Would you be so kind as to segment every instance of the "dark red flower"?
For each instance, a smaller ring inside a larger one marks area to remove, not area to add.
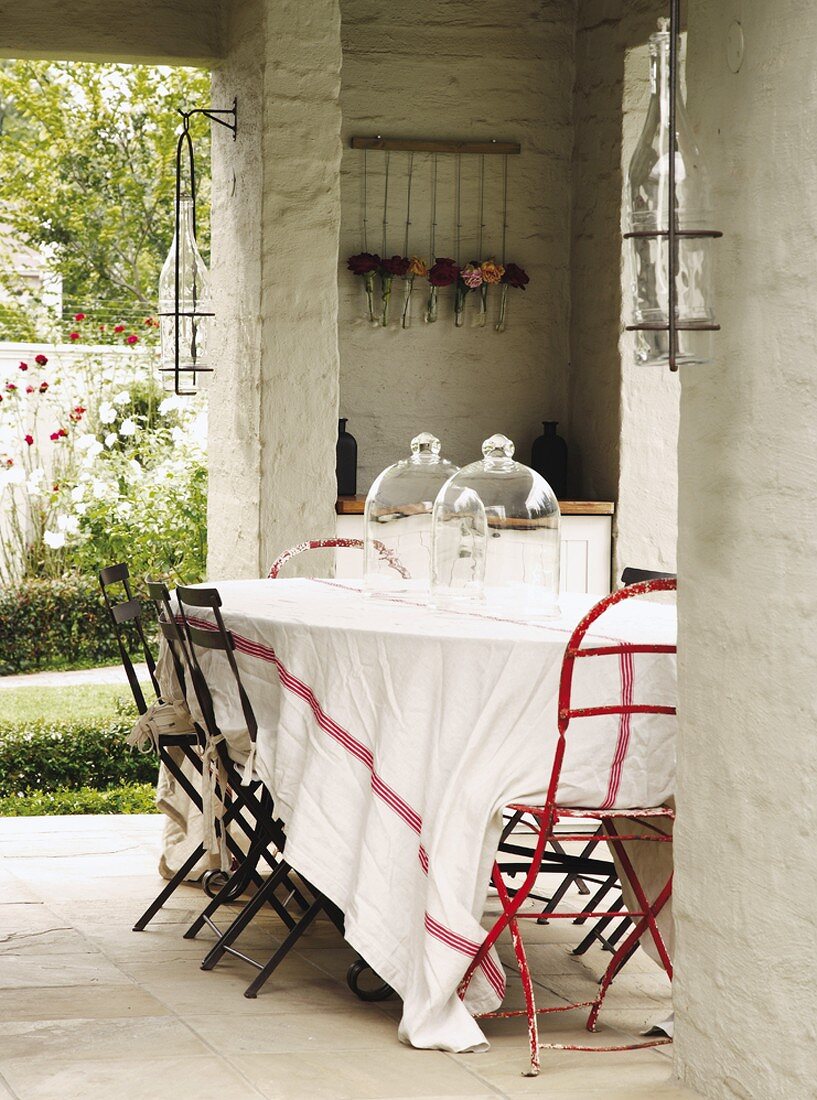
[[[77,312],[73,318],[76,323],[80,323],[86,319],[86,315],[82,312]]]
[[[144,324],[148,327],[153,327],[155,323],[153,318],[151,317],[147,317],[144,322]]]
[[[132,333],[127,336],[125,340],[125,343],[131,346],[133,346],[137,343],[139,339],[137,335]]]
[[[444,258],[436,258],[433,266],[429,269],[428,280],[431,285],[437,287],[444,287],[452,285],[456,282],[459,276],[460,270],[458,266],[452,258]]]
[[[28,370],[28,364],[25,362],[21,361],[19,365],[19,370],[24,371],[24,372]]]
[[[125,331],[126,326],[122,324],[114,326],[114,330],[113,330],[115,334],[119,334]]]
[[[30,447],[34,444],[34,437],[30,434],[25,434],[24,439],[25,443]]]
[[[73,342],[77,341],[80,337],[80,333],[74,331],[69,334],[69,339]]]
[[[60,428],[58,434],[62,437],[67,437],[68,433],[66,429],[64,428]]]
[[[5,387],[8,392],[13,392],[17,390],[17,385],[11,382],[7,382]]]
[[[365,275],[378,269],[381,263],[380,257],[376,254],[364,252],[353,256],[348,259],[347,264],[348,269],[357,275]]]
[[[52,486],[52,492],[56,493],[58,492],[60,488],[60,484],[58,482],[54,482]]]
[[[86,410],[84,406],[76,406],[69,414],[69,419],[74,423],[78,423],[81,421],[82,417]]]
[[[36,388],[36,387],[32,385],[27,385],[26,388],[25,392],[28,394],[34,393]]]
[[[59,431],[50,434],[50,440],[55,442],[59,441],[61,437]]]
[[[106,328],[105,324],[100,324],[99,326],[99,330],[100,332],[104,332],[106,329]]]
[[[39,354],[35,357],[35,361],[40,367],[44,366],[48,363],[48,359],[44,354]]]
[[[526,284],[530,281],[527,273],[519,266],[513,263],[507,263],[501,281],[501,282],[513,288],[525,290]]]
[[[397,255],[395,255],[390,258],[381,260],[381,271],[384,276],[396,276],[400,277],[405,276],[410,265],[410,259]]]
[[[86,408],[80,405],[79,405],[74,408],[74,412],[80,415],[84,414],[86,412]]]
[[[48,389],[50,384],[46,381],[43,381],[39,387],[39,393],[45,393]]]

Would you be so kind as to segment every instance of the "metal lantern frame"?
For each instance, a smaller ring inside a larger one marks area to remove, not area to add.
[[[669,0],[670,40],[669,51],[669,127],[672,150],[668,164],[668,225],[666,229],[642,230],[625,233],[623,239],[642,238],[668,239],[668,256],[670,271],[668,282],[668,303],[667,323],[647,323],[627,325],[626,331],[668,332],[668,364],[671,372],[678,371],[678,333],[684,331],[712,332],[720,331],[720,324],[695,321],[679,321],[676,316],[677,298],[676,280],[680,269],[679,258],[679,239],[721,238],[723,234],[718,230],[696,229],[681,229],[678,224],[678,216],[676,206],[677,189],[676,182],[676,152],[677,140],[676,119],[679,70],[678,43],[681,28],[680,9],[680,0]]]
[[[174,320],[174,393],[180,396],[193,396],[196,392],[196,374],[213,373],[213,367],[181,367],[180,362],[180,330],[182,317],[213,317],[214,313],[200,313],[194,308],[192,312],[180,310],[180,268],[182,168],[183,152],[187,150],[188,168],[192,206],[193,238],[196,239],[196,183],[193,144],[190,132],[190,123],[193,116],[201,115],[232,131],[234,141],[237,137],[237,98],[234,99],[232,108],[220,110],[211,107],[186,110],[179,109],[183,122],[176,148],[175,163],[175,213],[174,217],[175,235],[174,308],[171,314],[159,313],[160,317],[172,316]],[[182,375],[193,375],[189,386],[183,387]]]

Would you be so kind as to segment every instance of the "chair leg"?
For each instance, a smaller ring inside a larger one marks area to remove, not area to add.
[[[280,866],[248,902],[205,957],[200,968],[207,971],[213,969],[223,955],[255,916],[265,903],[268,895],[278,887],[283,879],[288,867],[283,862]]]
[[[258,974],[245,991],[244,996],[250,999],[255,999],[259,991],[273,972],[325,906],[325,900],[320,894],[301,917],[280,946],[269,960],[261,969]]]
[[[143,931],[156,914],[187,876],[196,864],[205,854],[204,844],[200,844],[189,857],[151,904],[138,919],[133,926],[133,931],[139,932]]]

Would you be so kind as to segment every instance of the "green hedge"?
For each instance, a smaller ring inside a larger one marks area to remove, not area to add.
[[[98,583],[95,578],[77,575],[69,575],[59,579],[30,579],[12,587],[0,588],[0,675],[36,670],[90,667],[118,662],[119,654],[110,623],[104,608]]]
[[[120,717],[103,723],[38,721],[28,722],[23,726],[0,723],[0,797],[14,797],[35,792],[56,792],[63,788],[94,788],[104,794],[104,788],[135,784],[155,784],[158,766],[155,755],[133,751],[124,743],[133,723],[132,718]]]
[[[98,790],[88,787],[76,789],[61,789],[51,792],[38,791],[22,796],[0,797],[0,816],[30,816],[84,814],[128,814],[157,812],[154,799],[155,791],[153,784],[129,784],[105,790]]]

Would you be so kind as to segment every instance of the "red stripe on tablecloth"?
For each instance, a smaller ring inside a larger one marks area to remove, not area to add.
[[[319,726],[366,766],[371,771],[371,790],[417,834],[421,833],[422,817],[376,774],[372,751],[359,742],[325,713],[311,689],[287,670],[272,648],[245,638],[233,632],[233,638],[237,650],[275,665],[282,685],[308,703]],[[480,946],[462,937],[427,916],[426,929],[453,949],[473,957]],[[504,996],[505,986],[504,976],[489,955],[481,964],[481,969],[501,1000]],[[215,630],[214,624],[205,620],[189,617],[190,624],[204,629]],[[424,873],[428,874],[428,855],[420,844],[418,854]]]
[[[613,808],[620,787],[623,765],[629,746],[631,734],[631,713],[621,713],[619,724],[619,732],[608,784],[607,797],[600,808]],[[633,700],[634,658],[631,652],[620,653],[621,691],[621,702],[623,706],[631,706]]]
[[[480,945],[454,933],[426,913],[425,918],[425,927],[429,933],[447,946],[460,953],[472,958],[476,955]],[[504,976],[490,957],[486,957],[481,964],[481,968],[490,984],[501,1000],[504,996],[505,990],[505,981]]]

